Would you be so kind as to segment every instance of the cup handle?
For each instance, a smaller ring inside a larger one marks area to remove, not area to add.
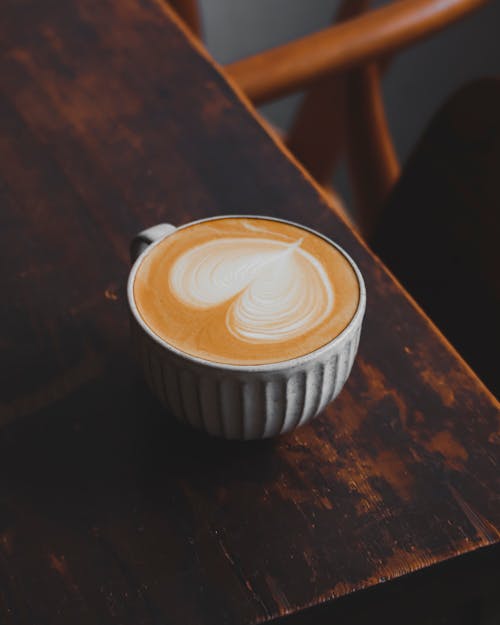
[[[144,230],[137,234],[132,241],[130,247],[130,253],[131,263],[134,263],[135,261],[149,245],[175,231],[177,228],[171,224],[161,223]]]

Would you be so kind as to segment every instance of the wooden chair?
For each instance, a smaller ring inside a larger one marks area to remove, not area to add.
[[[308,89],[287,137],[286,144],[320,184],[327,186],[341,154],[346,156],[357,209],[357,225],[363,235],[495,393],[500,391],[496,364],[500,347],[497,327],[500,316],[499,284],[500,188],[496,181],[500,166],[500,81],[482,81],[466,88],[450,100],[436,116],[401,173],[386,119],[379,78],[395,53],[486,4],[486,0],[401,0],[366,13],[371,0],[343,0],[333,26],[298,40],[228,65],[225,69],[256,105],[301,89]],[[194,0],[175,0],[174,5],[195,32],[200,33]],[[480,149],[485,136],[491,141]],[[440,163],[448,163],[445,171]]]
[[[226,70],[254,104],[258,105],[302,89],[309,89],[286,139],[287,145],[318,182],[328,187],[334,168],[343,152],[346,155],[357,209],[357,224],[362,234],[369,238],[374,229],[384,203],[400,174],[399,164],[387,124],[380,85],[380,76],[392,56],[400,50],[440,30],[485,4],[489,0],[400,0],[368,12],[371,0],[342,0],[333,25],[321,31],[228,65]],[[196,34],[200,34],[200,21],[195,0],[172,0],[171,4]]]

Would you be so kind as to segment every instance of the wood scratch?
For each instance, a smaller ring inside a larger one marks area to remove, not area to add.
[[[11,555],[13,550],[12,541],[12,532],[10,531],[5,531],[4,533],[0,534],[0,545],[3,550],[7,555]]]
[[[119,298],[115,287],[109,287],[104,291],[104,295],[106,299],[113,301],[117,301]]]
[[[60,576],[64,581],[66,585],[76,596],[80,596],[80,591],[78,586],[73,579],[66,562],[64,555],[58,556],[52,552],[48,555],[51,568],[55,570]]]
[[[223,542],[219,539],[218,538],[218,543],[224,555],[225,559],[227,559],[231,566],[234,566],[234,561],[232,558]]]
[[[451,485],[449,485],[449,489],[457,503],[483,540],[489,543],[492,543],[496,541],[500,538],[500,533],[497,528],[492,525],[489,521],[485,519],[477,512],[473,510],[473,509],[456,489]]]
[[[276,602],[276,604],[280,611],[281,612],[285,611],[285,613],[291,611],[291,606],[287,598],[281,589],[278,585],[275,579],[270,575],[266,575],[265,578],[268,586],[272,595]]]
[[[49,559],[51,567],[62,577],[67,577],[68,573],[68,568],[64,556],[58,557],[53,553],[49,553]]]
[[[229,562],[233,570],[236,574],[239,580],[251,595],[254,600],[261,608],[265,616],[269,619],[270,613],[264,602],[256,592],[247,576],[245,576],[239,566],[237,565],[227,549],[223,541],[217,537],[217,541],[225,559]]]

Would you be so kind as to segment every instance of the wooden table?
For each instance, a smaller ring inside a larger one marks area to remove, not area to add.
[[[0,146],[2,285],[0,447],[0,622],[8,624],[257,624],[280,618],[289,623],[367,623],[382,615],[385,623],[418,623],[427,612],[438,622],[456,608],[462,617],[482,595],[498,593],[499,521],[499,405],[377,259],[334,213],[308,178],[271,137],[205,54],[190,41],[160,0],[6,1],[1,19]],[[368,289],[368,311],[358,359],[345,391],[313,424],[278,440],[252,444],[231,444],[205,438],[172,423],[148,392],[130,353],[124,285],[128,269],[128,242],[136,231],[165,219],[179,224],[202,216],[237,212],[274,215],[298,221],[323,231],[345,247],[361,267]]]

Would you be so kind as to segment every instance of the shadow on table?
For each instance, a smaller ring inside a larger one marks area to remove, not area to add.
[[[83,499],[95,499],[103,494],[137,491],[152,493],[156,488],[165,493],[177,480],[188,479],[192,483],[215,488],[231,480],[261,482],[272,477],[276,441],[236,442],[213,438],[178,423],[151,394],[131,361],[123,364],[115,361],[102,376],[33,414],[21,418],[0,430],[0,478],[12,492],[49,504],[52,499],[56,506],[63,500],[66,506],[74,499],[81,508]]]

